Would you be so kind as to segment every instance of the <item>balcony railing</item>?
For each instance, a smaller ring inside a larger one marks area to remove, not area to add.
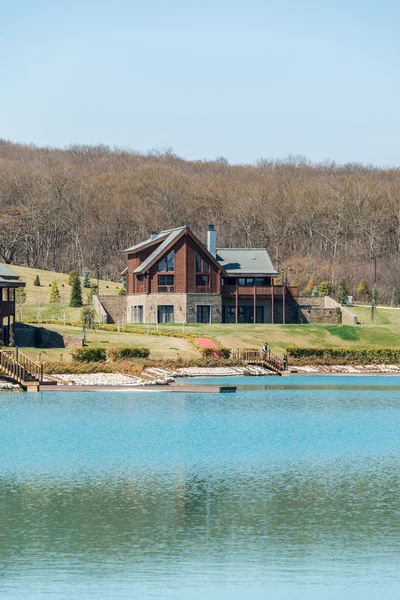
[[[276,296],[283,296],[283,291],[285,286],[274,286],[272,289],[272,286],[265,286],[261,287],[256,287],[256,296],[272,296],[272,292]],[[249,287],[245,286],[238,286],[238,296],[254,296],[254,287],[252,286]],[[233,285],[224,285],[221,289],[221,293],[226,296],[236,296],[236,287]],[[286,288],[294,297],[298,297],[298,288],[294,286],[289,286]]]

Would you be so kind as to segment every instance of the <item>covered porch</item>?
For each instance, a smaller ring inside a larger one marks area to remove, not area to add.
[[[7,346],[14,345],[14,334],[16,318],[16,289],[25,287],[25,283],[19,280],[19,275],[4,265],[0,264],[0,346]]]

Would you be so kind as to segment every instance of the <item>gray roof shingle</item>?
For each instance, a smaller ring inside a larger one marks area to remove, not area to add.
[[[164,234],[168,236],[164,240],[154,251],[148,258],[135,269],[134,273],[139,274],[146,270],[147,266],[153,262],[158,256],[162,254],[164,250],[168,247],[170,243],[174,241],[187,227],[181,227],[176,229],[161,232],[160,237]]]
[[[270,258],[266,249],[262,248],[219,248],[217,251],[217,260],[228,274],[260,274],[277,275],[278,271],[273,266]]]

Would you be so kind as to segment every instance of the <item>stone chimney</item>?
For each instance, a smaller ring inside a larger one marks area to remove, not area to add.
[[[151,240],[154,240],[158,235],[157,231],[152,231],[151,234]]]
[[[208,229],[207,246],[208,250],[213,257],[216,258],[216,235],[217,233],[215,228],[213,224],[208,225]]]

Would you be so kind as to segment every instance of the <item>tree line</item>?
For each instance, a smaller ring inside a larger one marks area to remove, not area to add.
[[[400,246],[400,169],[383,169],[355,164],[340,166],[333,163],[313,164],[303,158],[293,157],[283,161],[261,160],[254,165],[230,165],[223,157],[212,161],[186,161],[169,151],[144,154],[101,146],[72,146],[66,149],[41,148],[0,140],[0,260],[6,263],[66,272],[76,269],[82,274],[85,267],[93,276],[119,281],[121,271],[125,266],[123,249],[148,237],[150,232],[187,224],[205,243],[207,226],[211,222],[217,227],[218,245],[222,247],[266,247],[274,263],[290,283],[298,285],[303,293],[312,277],[316,287],[328,280],[335,293],[341,280],[348,281],[350,293],[356,296],[362,280],[371,291],[377,279],[380,301],[390,301],[394,287],[399,288]]]

